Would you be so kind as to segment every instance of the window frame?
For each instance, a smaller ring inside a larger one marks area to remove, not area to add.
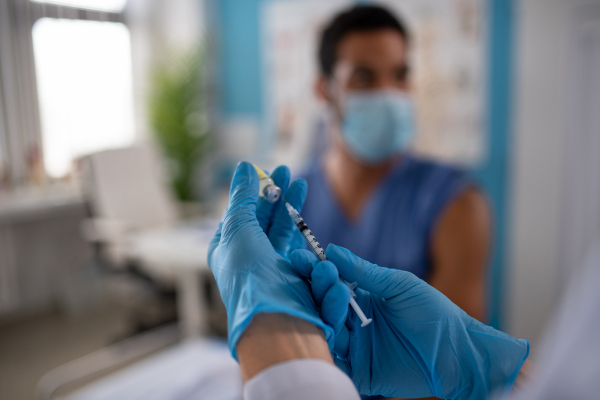
[[[128,27],[124,9],[118,12],[88,9],[72,6],[33,2],[29,0],[0,0],[0,161],[5,165],[0,165],[0,191],[4,190],[2,186],[15,187],[27,185],[31,179],[31,174],[35,172],[30,170],[27,160],[28,153],[36,150],[40,152],[43,161],[42,132],[33,46],[32,30],[35,23],[42,18],[49,18],[122,23]]]

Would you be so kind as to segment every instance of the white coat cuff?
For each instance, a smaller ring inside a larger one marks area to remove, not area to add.
[[[298,359],[291,361],[280,363],[266,369],[248,381],[244,387],[244,399],[249,400],[301,400],[312,399],[335,400],[359,400],[360,398],[356,389],[349,377],[335,366],[322,360],[312,359]]]

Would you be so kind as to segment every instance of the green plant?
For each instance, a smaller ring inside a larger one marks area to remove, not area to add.
[[[148,115],[150,126],[168,161],[174,190],[181,201],[190,201],[194,199],[193,183],[194,173],[208,146],[209,134],[206,116],[206,96],[203,79],[205,67],[205,57],[199,45],[197,50],[182,52],[169,51],[167,57],[162,57],[154,66],[151,73],[150,89],[148,101]]]

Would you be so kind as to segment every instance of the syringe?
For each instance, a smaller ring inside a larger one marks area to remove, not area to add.
[[[285,204],[287,210],[290,216],[313,251],[321,261],[328,261],[324,250],[319,243],[298,212],[286,201]],[[340,281],[348,286],[351,293],[350,304],[362,322],[361,327],[367,326],[373,320],[367,318],[355,300],[356,295],[354,291],[355,284],[352,285],[340,278]]]

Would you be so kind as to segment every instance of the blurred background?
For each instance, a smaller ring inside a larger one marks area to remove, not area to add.
[[[206,248],[226,205],[230,177],[239,160],[249,160],[269,170],[283,163],[296,173],[322,149],[329,117],[312,89],[318,70],[315,54],[320,30],[337,12],[355,3],[345,0],[0,0],[0,399],[113,398],[141,386],[158,398],[239,398],[241,379],[225,347],[226,323],[224,309],[206,263]],[[600,227],[600,0],[387,0],[377,1],[402,17],[414,37],[410,55],[419,127],[414,152],[467,169],[488,195],[493,217],[493,247],[488,269],[489,324],[530,341],[534,351],[562,293]],[[208,371],[220,379],[206,381]]]

